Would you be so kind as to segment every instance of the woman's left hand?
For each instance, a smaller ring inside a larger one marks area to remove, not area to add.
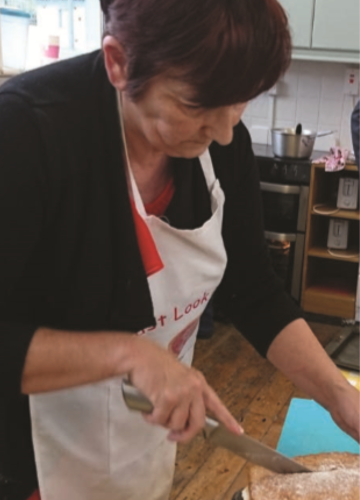
[[[357,441],[360,442],[360,392],[354,387],[349,384],[341,389],[334,403],[334,407],[330,409],[331,416],[335,422],[341,429],[352,437]]]

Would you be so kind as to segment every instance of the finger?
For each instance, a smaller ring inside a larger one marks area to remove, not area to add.
[[[188,422],[190,418],[190,405],[183,402],[179,407],[175,407],[168,420],[165,426],[172,431],[182,431],[188,426]]]
[[[187,443],[192,439],[204,428],[206,415],[205,412],[205,407],[201,399],[190,407],[190,411],[189,416],[187,427],[182,430],[178,431],[173,431],[169,434],[168,439],[179,443]]]
[[[214,391],[208,386],[204,389],[204,399],[205,405],[207,410],[211,411],[218,420],[231,432],[237,435],[240,435],[244,433],[243,429],[225,406],[221,401]]]
[[[151,424],[166,427],[167,423],[169,420],[173,411],[174,407],[173,405],[168,403],[169,404],[165,404],[157,406],[153,409],[152,413],[148,414],[143,413],[143,416],[146,421]]]

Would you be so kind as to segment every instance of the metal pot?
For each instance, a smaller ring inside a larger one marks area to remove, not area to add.
[[[283,158],[289,158],[306,159],[310,158],[313,151],[314,145],[316,138],[332,134],[333,131],[316,132],[308,130],[304,130],[300,129],[301,133],[299,133],[299,126],[296,128],[288,128],[284,129],[278,128],[272,129],[272,146],[274,155]]]

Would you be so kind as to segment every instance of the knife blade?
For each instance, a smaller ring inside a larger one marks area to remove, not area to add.
[[[214,445],[224,448],[253,463],[277,473],[289,473],[312,472],[311,470],[271,448],[245,434],[238,436],[227,430],[223,425],[213,418],[206,417],[204,431],[205,438]],[[129,409],[145,413],[151,413],[153,410],[153,404],[140,391],[127,381],[123,380],[122,385],[122,389],[124,400]]]

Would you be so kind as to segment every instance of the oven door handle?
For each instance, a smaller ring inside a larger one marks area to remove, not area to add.
[[[300,194],[300,186],[284,185],[265,182],[260,182],[260,187],[262,191],[275,192],[275,193],[288,194]]]
[[[265,238],[277,241],[284,241],[295,242],[297,237],[297,235],[293,233],[280,233],[268,231],[265,231]]]

